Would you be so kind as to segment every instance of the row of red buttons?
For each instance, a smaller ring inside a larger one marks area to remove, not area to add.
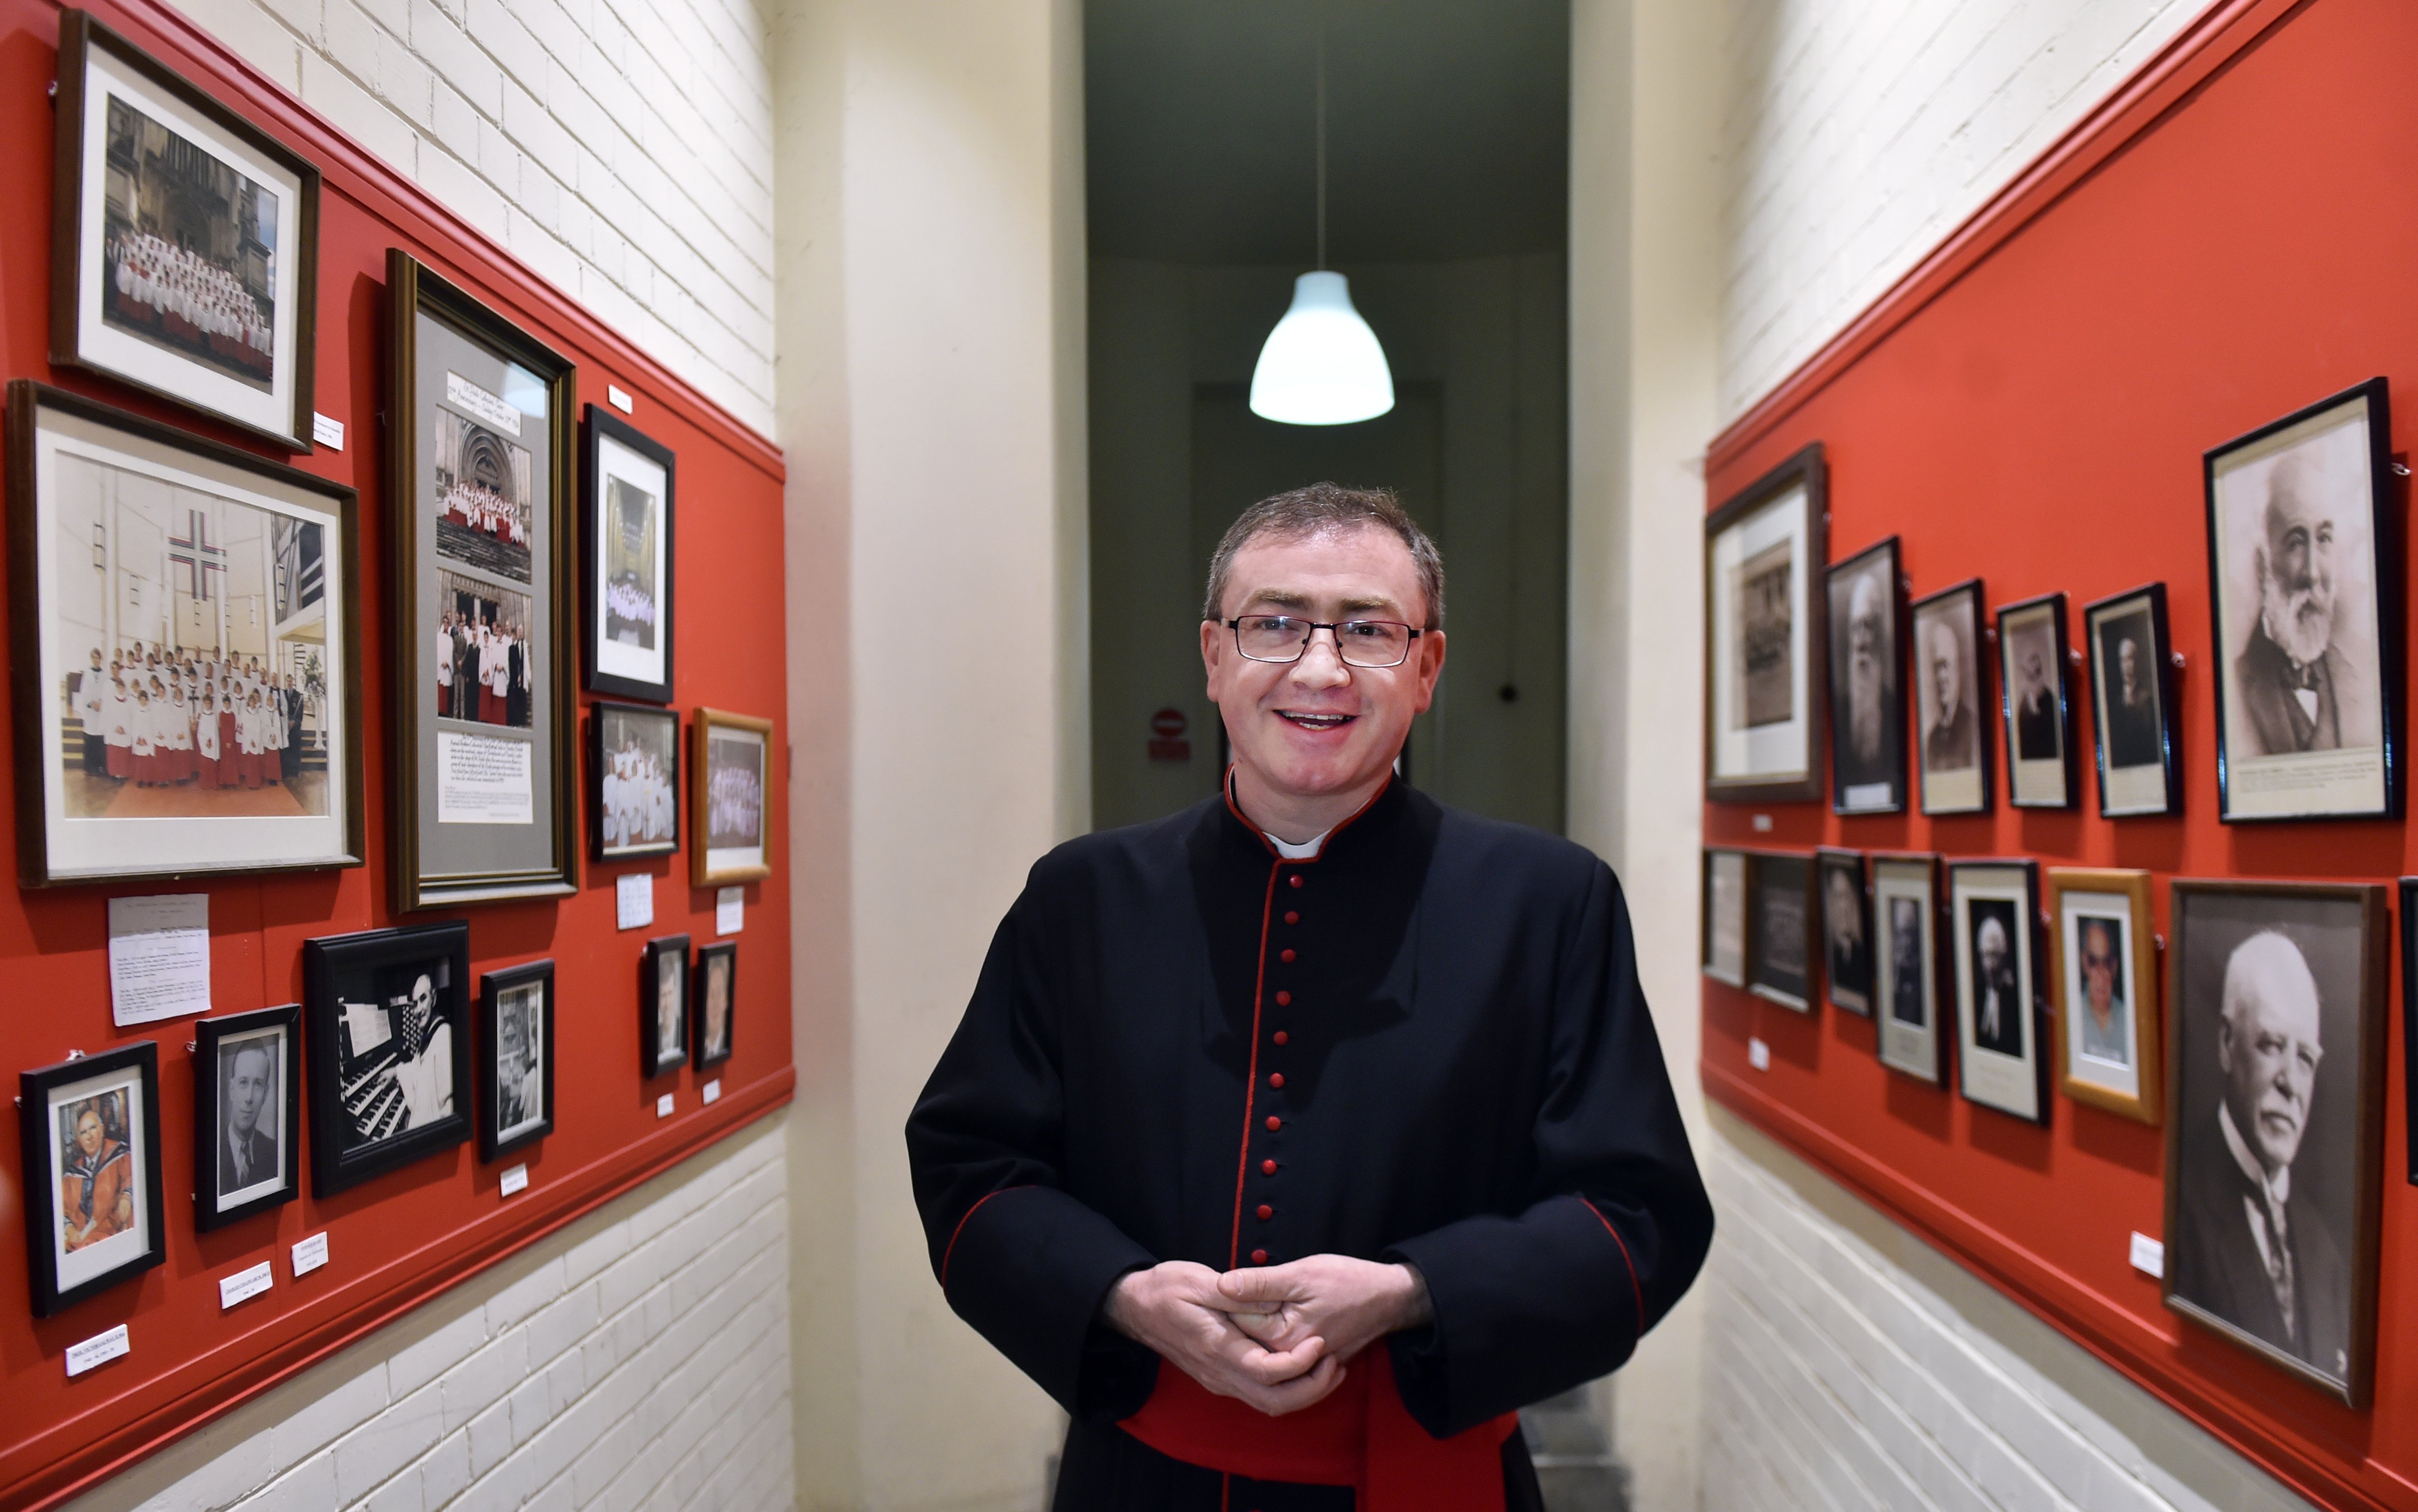
[[[1262,1222],[1271,1221],[1275,1214],[1274,1206],[1263,1202],[1255,1207],[1255,1215]],[[1260,1165],[1263,1177],[1273,1178],[1280,1168],[1275,1158],[1264,1158]],[[1249,1256],[1254,1266],[1269,1263],[1269,1252],[1263,1248],[1255,1248]],[[1271,1072],[1267,1085],[1273,1090],[1281,1090],[1287,1083],[1281,1072]],[[1297,952],[1287,946],[1279,951],[1278,960],[1286,965],[1296,962]],[[1265,1129],[1272,1134],[1280,1131],[1283,1120],[1272,1113],[1265,1121]],[[1279,990],[1273,996],[1278,1007],[1290,1006],[1293,1000],[1289,990]],[[1272,1043],[1279,1047],[1289,1044],[1289,1031],[1279,1029],[1272,1034]],[[1286,925],[1298,925],[1301,917],[1299,911],[1288,909],[1282,917]],[[1290,885],[1296,890],[1305,887],[1304,876],[1296,872],[1290,878]]]

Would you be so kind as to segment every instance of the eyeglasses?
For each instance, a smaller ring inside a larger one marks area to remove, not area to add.
[[[1248,660],[1287,664],[1300,660],[1317,631],[1331,631],[1339,659],[1349,666],[1376,669],[1396,667],[1406,660],[1413,641],[1423,633],[1401,622],[1384,620],[1356,620],[1335,623],[1320,623],[1287,615],[1250,615],[1226,621],[1234,634],[1239,653]]]

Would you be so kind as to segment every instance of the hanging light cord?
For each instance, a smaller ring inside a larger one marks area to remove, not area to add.
[[[1326,267],[1326,192],[1327,171],[1326,144],[1326,25],[1322,16],[1318,32],[1316,62],[1316,127],[1317,267],[1323,271]]]

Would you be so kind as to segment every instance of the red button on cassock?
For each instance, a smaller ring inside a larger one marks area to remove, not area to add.
[[[1273,1176],[1278,1168],[1278,1162],[1273,1159],[1264,1159],[1262,1165],[1263,1174],[1268,1176]]]
[[[1290,880],[1290,885],[1295,889],[1301,889],[1305,884],[1304,878],[1298,874],[1294,874]]]
[[[1285,1078],[1281,1073],[1273,1073],[1269,1077],[1269,1085],[1274,1089],[1281,1090],[1285,1084]]]
[[[1276,1002],[1280,1006],[1289,1006],[1292,1000],[1290,991],[1280,990],[1275,996]]]
[[[1251,1261],[1256,1265],[1264,1265],[1268,1263],[1269,1257],[1267,1251],[1263,1249],[1255,1249],[1251,1254]]]
[[[1284,922],[1288,924],[1298,924],[1300,918],[1298,911],[1288,911],[1284,917]]]
[[[1280,961],[1287,963],[1293,963],[1296,957],[1296,953],[1293,949],[1286,948],[1280,954]]]
[[[1281,1118],[1272,1115],[1265,1120],[1265,1126],[1269,1132],[1277,1132],[1282,1127]]]
[[[1282,1031],[1277,1031],[1273,1037],[1274,1043],[1278,1046],[1283,1046],[1289,1043],[1289,1032]]]
[[[1259,1220],[1265,1221],[1272,1219],[1274,1212],[1273,1206],[1266,1204],[1262,1204],[1255,1210]]]

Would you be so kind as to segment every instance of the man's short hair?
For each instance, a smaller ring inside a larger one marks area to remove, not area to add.
[[[1388,489],[1348,488],[1330,481],[1322,481],[1264,498],[1244,511],[1223,536],[1211,560],[1202,619],[1221,622],[1232,560],[1245,545],[1263,537],[1293,542],[1366,527],[1387,529],[1400,540],[1412,556],[1425,606],[1424,630],[1436,631],[1444,625],[1445,578],[1440,550]]]

